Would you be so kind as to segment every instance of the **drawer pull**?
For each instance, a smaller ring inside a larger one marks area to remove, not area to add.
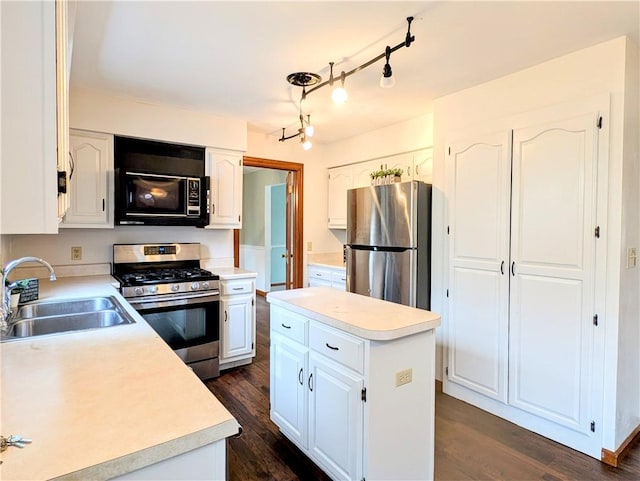
[[[243,290],[245,288],[241,287],[235,287],[231,289],[235,291],[239,290]]]
[[[326,347],[332,350],[337,351],[339,350],[339,347],[332,346],[328,343],[325,343]]]
[[[281,326],[286,329],[291,329],[291,326],[287,325],[286,325],[283,323],[281,323]]]
[[[310,391],[313,392],[313,375],[312,372],[309,376],[308,381],[308,386]]]
[[[298,378],[300,385],[303,385],[303,380],[302,373],[303,375],[303,370],[301,367],[300,369]]]

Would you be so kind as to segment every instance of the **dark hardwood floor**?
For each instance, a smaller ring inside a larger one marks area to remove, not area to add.
[[[517,426],[442,393],[438,385],[436,392],[435,456],[435,480],[500,480],[511,481],[537,480],[548,481],[573,480],[577,481],[640,480],[640,447],[636,446],[618,468],[612,468],[594,459]],[[264,299],[258,296],[257,311],[257,355],[252,364],[226,371],[219,377],[206,383],[209,388],[237,419],[244,429],[242,436],[230,439],[228,445],[228,480],[233,481],[270,480],[302,481],[311,480],[329,481],[328,477],[313,464],[290,442],[278,430],[269,418],[269,318],[268,305]]]

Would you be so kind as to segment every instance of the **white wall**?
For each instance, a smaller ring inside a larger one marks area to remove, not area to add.
[[[26,256],[42,257],[54,266],[74,266],[102,264],[112,262],[112,245],[116,243],[153,243],[176,242],[198,242],[202,244],[201,256],[204,260],[203,267],[226,267],[233,266],[233,231],[229,230],[200,229],[192,227],[132,226],[120,226],[113,229],[61,229],[57,235],[5,235],[5,240],[8,259]],[[81,261],[71,261],[71,246],[82,246],[83,257]]]
[[[69,107],[69,122],[71,128],[88,130],[149,139],[242,151],[246,150],[247,141],[246,136],[247,125],[245,120],[219,117],[209,113],[150,103],[79,88],[75,88],[70,90]]]
[[[637,165],[637,159],[626,158],[632,174],[630,185],[623,185],[623,128],[625,97],[625,64],[626,38],[618,38],[550,61],[475,87],[436,100],[434,107],[434,209],[433,250],[434,254],[432,304],[434,310],[441,312],[446,323],[446,304],[444,294],[440,287],[446,284],[445,262],[446,251],[444,230],[446,209],[445,181],[445,150],[448,132],[481,125],[488,119],[494,120],[504,118],[573,100],[579,100],[608,92],[612,93],[609,121],[609,163],[607,172],[599,175],[608,175],[607,212],[599,212],[599,221],[604,225],[607,265],[604,321],[605,365],[597,368],[605,376],[603,446],[613,451],[637,424],[640,407],[638,396],[640,376],[638,372],[638,314],[620,310],[621,304],[637,302],[638,269],[621,278],[620,271],[623,248],[621,234],[624,229],[630,229],[637,237],[638,227],[637,214],[634,220],[622,218],[623,205],[638,206],[633,190],[637,190],[638,175],[633,175],[633,164]],[[625,125],[637,139],[638,125]],[[620,363],[625,364],[624,375],[620,370]]]

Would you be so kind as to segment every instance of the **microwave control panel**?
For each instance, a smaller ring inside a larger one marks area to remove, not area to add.
[[[198,216],[200,215],[200,198],[201,194],[200,183],[200,178],[187,178],[187,215],[189,216],[193,215]]]

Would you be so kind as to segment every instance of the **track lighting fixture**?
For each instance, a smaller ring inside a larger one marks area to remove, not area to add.
[[[389,63],[390,54],[392,49],[387,45],[385,52],[386,62],[383,69],[383,73],[380,79],[380,87],[385,88],[392,88],[395,84],[395,80],[393,76],[391,67]]]
[[[288,75],[287,80],[291,85],[303,87],[300,102],[300,120],[301,126],[296,134],[285,136],[285,128],[282,128],[282,135],[279,141],[285,141],[300,136],[303,149],[308,151],[311,147],[311,143],[308,139],[313,136],[314,129],[310,122],[310,114],[307,115],[306,126],[302,111],[302,103],[309,94],[327,85],[333,86],[335,79],[333,75],[334,62],[329,62],[330,68],[330,75],[329,80],[322,82],[320,75],[308,72],[296,72]],[[410,30],[413,17],[406,17],[408,26],[404,41],[393,47],[387,46],[384,52],[359,66],[347,72],[342,71],[340,75],[340,85],[333,89],[332,98],[335,103],[341,105],[345,103],[348,97],[344,84],[346,77],[350,76],[384,58],[385,63],[379,85],[384,88],[389,88],[395,86],[395,81],[389,61],[391,53],[403,47],[410,47],[415,39]]]

